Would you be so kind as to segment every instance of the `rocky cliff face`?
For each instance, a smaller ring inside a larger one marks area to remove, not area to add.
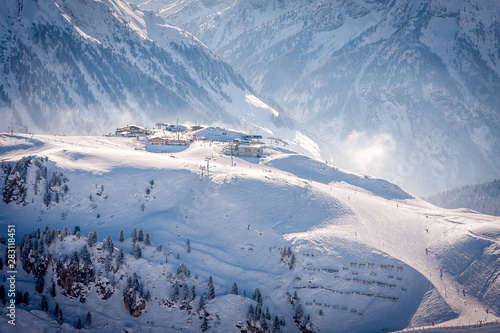
[[[267,1],[203,1],[187,0],[174,2],[169,0],[151,2],[134,0],[140,7],[155,10],[169,21],[190,31],[238,71],[259,93],[277,101],[320,145],[325,158],[342,167],[374,173],[402,185],[417,194],[431,193],[458,185],[492,179],[500,170],[500,160],[495,152],[500,150],[499,92],[500,88],[500,8],[496,1],[472,1],[454,2],[421,0],[417,1],[309,1],[297,0]]]

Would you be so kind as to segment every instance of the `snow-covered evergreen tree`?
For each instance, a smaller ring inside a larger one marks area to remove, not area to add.
[[[231,294],[237,295],[238,293],[238,288],[236,283],[237,282],[233,283],[231,290]]]
[[[139,244],[136,243],[134,247],[133,246],[133,251],[132,255],[133,255],[135,259],[138,259],[142,257],[142,252],[140,247]]]

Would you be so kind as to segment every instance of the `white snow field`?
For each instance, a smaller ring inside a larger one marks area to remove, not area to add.
[[[366,175],[353,174],[283,148],[266,145],[263,158],[232,158],[221,153],[224,145],[216,142],[196,142],[182,151],[163,154],[144,151],[144,141],[133,138],[3,134],[0,138],[0,158],[2,162],[19,160],[24,156],[48,157],[48,174],[61,171],[68,180],[69,192],[58,202],[45,207],[42,194],[33,192],[35,166],[29,166],[26,205],[0,202],[0,234],[6,234],[6,225],[15,224],[17,237],[47,225],[55,230],[80,225],[83,236],[96,229],[100,242],[109,234],[117,248],[123,246],[126,253],[131,254],[131,241],[118,242],[120,228],[128,238],[133,227],[140,228],[151,234],[152,247],[143,250],[143,258],[137,260],[128,255],[126,263],[131,270],[135,270],[153,295],[143,314],[137,318],[130,316],[124,307],[121,291],[104,301],[91,292],[86,303],[58,294],[57,301],[65,310],[65,323],[62,327],[40,310],[40,296],[34,290],[33,276],[19,271],[18,282],[21,289],[29,291],[33,298],[32,306],[18,306],[16,332],[72,330],[71,323],[92,310],[93,325],[85,331],[128,332],[199,332],[201,319],[177,308],[164,308],[158,301],[170,295],[171,287],[166,278],[182,262],[201,280],[196,287],[199,296],[206,291],[206,280],[213,275],[216,298],[207,302],[207,311],[218,314],[219,320],[212,323],[207,332],[238,332],[236,321],[245,321],[248,307],[254,302],[248,297],[258,286],[263,296],[263,308],[268,307],[272,315],[286,320],[283,332],[298,332],[288,295],[296,293],[313,329],[322,332],[370,332],[395,331],[424,326],[464,325],[497,321],[500,308],[500,218],[465,210],[445,210],[422,201],[389,182]],[[297,260],[293,268],[282,262],[280,250],[289,246]],[[0,331],[11,331],[1,306]],[[164,252],[172,254],[168,260],[154,249],[161,242]],[[229,294],[233,282],[238,284],[239,295]],[[201,166],[207,166],[207,156],[210,168],[201,175]],[[191,246],[190,254],[185,250],[188,238]],[[74,240],[74,246],[85,240]],[[482,328],[476,332],[492,332]],[[240,296],[245,289],[247,298]]]

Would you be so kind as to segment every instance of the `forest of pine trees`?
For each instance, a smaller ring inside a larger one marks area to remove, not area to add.
[[[83,231],[78,225],[72,228],[64,228],[60,230],[51,229],[47,226],[42,230],[38,229],[23,236],[19,244],[19,252],[20,264],[25,272],[32,275],[36,299],[26,291],[17,290],[16,296],[16,304],[42,310],[60,325],[68,324],[79,330],[92,326],[92,316],[90,311],[85,315],[77,317],[68,313],[64,303],[56,302],[61,297],[77,298],[81,304],[86,303],[88,293],[94,291],[104,301],[110,298],[116,290],[120,290],[123,297],[123,304],[132,316],[139,317],[154,298],[147,279],[142,279],[137,271],[128,271],[127,260],[141,260],[143,249],[148,256],[151,251],[146,249],[149,245],[154,253],[163,251],[161,245],[151,245],[151,235],[141,229],[132,228],[131,238],[125,240],[123,229],[119,234],[120,243],[132,241],[132,254],[125,254],[122,246],[116,251],[110,234],[99,243],[96,231],[89,231],[85,240]],[[207,280],[197,282],[198,276],[193,277],[183,261],[167,277],[167,288],[171,287],[170,296],[163,305],[197,313],[201,321],[200,327],[202,331],[209,329],[217,315],[207,311],[204,306],[217,297],[212,275]],[[242,331],[251,332],[280,332],[280,327],[284,325],[284,321],[272,316],[264,304],[260,289],[256,288],[251,297],[253,304],[251,310],[253,314],[242,327]],[[227,293],[245,299],[247,295],[245,291],[239,296],[238,284],[234,282]],[[6,287],[0,285],[0,301],[6,305]],[[64,244],[75,243],[71,251],[61,252]],[[288,248],[283,250],[285,257],[291,257],[292,251]],[[119,275],[127,277],[124,285],[115,277]],[[50,268],[56,273],[50,280],[47,276]],[[5,247],[5,236],[0,234],[0,243]],[[185,242],[189,250],[190,244],[189,239]],[[197,287],[201,288],[197,297]]]
[[[429,202],[440,207],[453,209],[456,208],[467,208],[486,214],[500,216],[500,179],[496,179],[492,181],[475,185],[468,185],[458,188],[439,193],[424,199]]]

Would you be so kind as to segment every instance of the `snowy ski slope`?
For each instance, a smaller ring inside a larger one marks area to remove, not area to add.
[[[208,332],[236,332],[235,322],[244,320],[250,300],[229,294],[233,281],[248,294],[258,286],[264,297],[264,304],[275,314],[287,320],[283,331],[297,332],[288,295],[297,293],[305,314],[309,314],[314,328],[326,332],[379,332],[386,328],[392,331],[435,323],[454,325],[498,320],[500,308],[500,218],[464,210],[445,210],[424,202],[391,183],[365,175],[354,174],[277,146],[266,146],[264,158],[235,158],[231,167],[231,157],[222,154],[223,145],[215,142],[196,142],[181,152],[155,154],[136,149],[144,146],[144,142],[133,138],[53,136],[49,135],[1,134],[0,139],[1,161],[16,161],[25,156],[48,156],[48,171],[62,171],[68,179],[69,192],[59,203],[44,207],[41,194],[35,195],[29,183],[26,205],[0,203],[0,229],[15,222],[18,236],[44,226],[57,229],[79,225],[83,235],[97,229],[100,241],[110,233],[116,245],[120,228],[128,236],[134,226],[151,232],[152,248],[142,259],[130,260],[129,265],[137,268],[156,295],[168,294],[161,276],[184,262],[192,274],[204,279],[213,276],[217,297],[206,305],[220,316],[220,324]],[[106,301],[93,297],[85,306],[99,309],[101,314],[95,316],[96,331],[121,329],[125,324],[129,331],[200,331],[184,312],[163,308],[154,300],[148,303],[146,313],[137,318],[129,317],[118,296]],[[32,321],[51,328],[53,324],[34,306],[29,311],[19,310],[21,321]],[[173,258],[165,266],[153,250],[159,242],[167,252],[180,253],[180,260]],[[297,261],[292,269],[281,261],[280,251],[290,246]],[[58,295],[60,303],[74,304],[75,312],[87,313],[67,298]],[[131,253],[131,241],[123,242],[125,252]],[[210,157],[208,174],[199,167],[207,165],[206,157]],[[191,253],[186,253],[186,239],[191,243]],[[35,179],[28,174],[28,183]]]

